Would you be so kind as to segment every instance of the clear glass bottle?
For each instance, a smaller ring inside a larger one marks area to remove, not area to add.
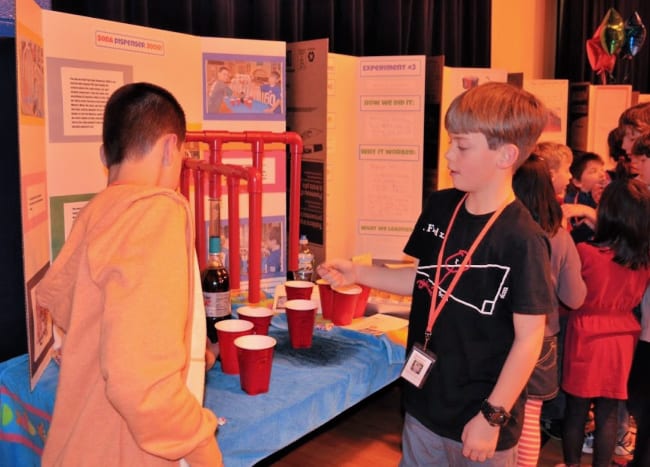
[[[298,268],[293,275],[295,280],[313,281],[314,263],[314,256],[309,247],[307,236],[303,234],[300,236],[298,258]]]

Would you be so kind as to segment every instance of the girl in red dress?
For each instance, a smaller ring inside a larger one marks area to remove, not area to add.
[[[609,466],[615,450],[617,423],[617,411],[620,400],[627,400],[627,382],[635,346],[641,327],[632,310],[640,302],[650,280],[650,191],[644,183],[623,176],[609,184],[603,193],[597,212],[596,233],[592,242],[577,245],[582,264],[582,274],[587,286],[587,296],[583,305],[569,314],[564,356],[562,386],[567,395],[563,440],[564,460],[567,466],[579,465],[584,434],[584,424],[591,401],[594,403],[596,428],[594,441],[593,466]]]

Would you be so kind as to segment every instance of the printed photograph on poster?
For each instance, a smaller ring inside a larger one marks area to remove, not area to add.
[[[35,296],[35,288],[50,267],[48,262],[26,283],[27,309],[27,320],[28,342],[30,377],[33,379],[32,388],[35,383],[34,378],[38,377],[49,361],[49,352],[54,342],[52,321],[48,310],[38,305]]]
[[[204,118],[208,120],[284,120],[286,111],[284,57],[219,54],[204,54],[203,59]]]
[[[32,41],[26,40],[21,40],[19,49],[20,59],[19,79],[20,85],[20,110],[23,115],[43,118],[44,114],[44,78],[43,55],[43,48]]]
[[[284,216],[265,216],[262,220],[261,262],[262,274],[262,279],[286,276],[287,269],[286,260],[287,249],[286,240],[286,228]],[[239,228],[240,232],[240,249],[239,253],[241,280],[244,281],[248,279],[249,241],[249,219],[241,219]],[[224,256],[224,262],[227,268],[229,266],[230,247],[228,225],[227,223],[222,223],[222,249]]]

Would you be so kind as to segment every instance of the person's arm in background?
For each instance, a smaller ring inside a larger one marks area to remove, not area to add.
[[[551,241],[552,249],[552,263],[559,261],[558,265],[553,264],[552,269],[558,271],[557,283],[555,288],[558,298],[562,304],[571,309],[577,309],[583,304],[587,293],[587,288],[581,273],[582,267],[581,260],[574,242],[568,231],[561,229]]]
[[[566,203],[566,202],[561,205],[564,217],[567,219],[579,218],[581,222],[586,223],[591,229],[595,229],[596,219],[596,210],[589,206],[583,204],[573,203]]]

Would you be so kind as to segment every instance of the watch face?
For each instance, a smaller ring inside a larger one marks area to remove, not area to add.
[[[488,422],[492,425],[497,426],[501,426],[505,425],[509,418],[509,415],[500,407],[495,407],[488,403],[490,402],[485,401],[481,407],[481,411],[485,417]]]

